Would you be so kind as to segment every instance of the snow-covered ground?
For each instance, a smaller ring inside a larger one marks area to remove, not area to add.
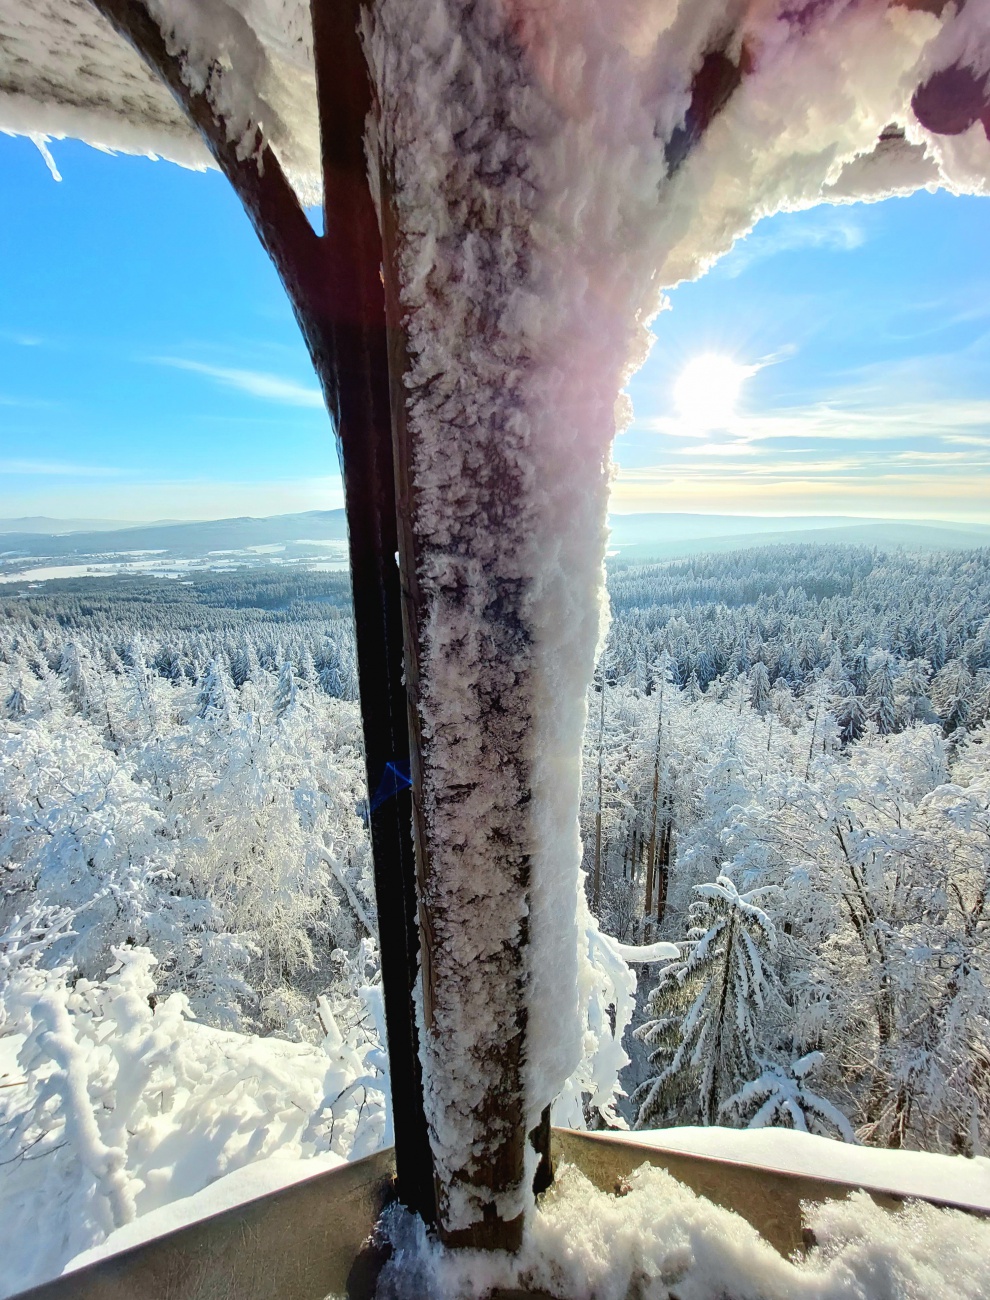
[[[173,578],[191,571],[221,571],[225,569],[277,565],[321,572],[342,572],[348,569],[347,546],[346,542],[324,541],[296,545],[312,549],[315,555],[300,554],[286,555],[286,545],[252,546],[237,550],[212,551],[201,557],[170,557],[161,552],[144,552],[137,558],[98,558],[80,556],[75,563],[33,564],[23,568],[24,561],[7,561],[7,568],[0,568],[0,584],[39,582],[61,579],[111,577],[123,574],[156,576]]]

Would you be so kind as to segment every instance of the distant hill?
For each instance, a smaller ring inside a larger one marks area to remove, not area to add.
[[[34,534],[61,535],[66,533],[84,531],[94,532],[112,530],[135,526],[140,526],[133,521],[92,519],[62,519],[44,516],[27,516],[18,518],[0,519],[0,535],[13,534]]]
[[[175,557],[203,556],[212,551],[239,550],[254,546],[273,545],[305,540],[317,541],[346,540],[346,521],[344,509],[255,518],[241,517],[209,521],[138,524],[110,530],[100,528],[87,531],[41,533],[29,530],[0,532],[0,549],[38,557],[96,556],[129,551],[162,551]]]
[[[671,513],[622,515],[611,516],[611,549],[620,559],[674,558],[697,554],[794,543],[860,545],[924,550],[963,549],[990,546],[990,525],[946,522],[864,519],[853,517],[807,517],[713,516]]]
[[[874,519],[835,516],[779,517],[671,513],[618,514],[611,517],[611,551],[619,558],[637,561],[799,542],[849,544],[916,549],[952,549],[990,546],[990,525]],[[346,513],[339,509],[262,517],[242,517],[205,521],[115,525],[110,521],[81,521],[34,518],[0,522],[0,551],[27,557],[64,558],[103,557],[124,552],[154,551],[178,559],[304,542],[346,541]],[[74,529],[76,523],[87,523],[86,528]]]

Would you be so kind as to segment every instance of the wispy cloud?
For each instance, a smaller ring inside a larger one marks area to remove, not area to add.
[[[687,436],[682,420],[661,416],[632,427],[657,434],[653,464],[620,467],[615,492],[616,505],[627,509],[674,508],[663,502],[678,501],[676,508],[762,512],[780,508],[846,513],[865,508],[882,513],[891,509],[938,518],[987,518],[990,495],[990,399],[965,395],[934,400],[930,394],[912,398],[909,391],[899,402],[878,401],[872,385],[853,386],[834,399],[736,416],[727,428],[702,440]]]
[[[59,404],[48,399],[32,398],[0,394],[0,406],[14,408],[30,409],[51,408]]]
[[[990,496],[990,472],[952,466],[954,472],[934,474],[899,466],[895,473],[848,473],[849,467],[823,464],[788,468],[740,474],[738,465],[726,466],[707,475],[692,473],[689,467],[656,466],[633,470],[620,469],[612,494],[613,510],[670,510],[737,513],[854,514],[988,522],[986,503]]]
[[[125,476],[128,471],[116,467],[96,466],[57,461],[17,459],[0,459],[0,473],[17,475],[48,476],[79,478],[104,478]]]
[[[42,338],[38,336],[15,331],[3,330],[0,333],[0,341],[23,347],[35,347],[40,346],[43,342]]]
[[[312,408],[323,408],[323,396],[316,386],[302,384],[271,373],[257,370],[223,367],[181,358],[160,356],[149,359],[154,363],[204,375],[225,386],[262,399],[288,405]]]
[[[727,441],[738,444],[817,440],[885,442],[922,439],[977,446],[987,445],[990,428],[990,400],[968,398],[905,402],[889,406],[874,405],[871,401],[852,399],[845,401],[819,402],[774,409],[759,415],[738,415],[726,429]],[[635,422],[633,429],[683,440],[695,437],[695,431],[674,416],[661,416]],[[688,446],[679,454],[688,454],[701,449]]]
[[[209,519],[247,515],[257,516],[339,508],[343,503],[343,491],[339,475],[253,482],[232,480],[146,480],[128,477],[126,483],[116,480],[75,482],[38,479],[35,484],[4,475],[0,464],[0,518],[42,514],[58,517],[125,518],[132,520]]]
[[[836,216],[815,226],[780,224],[765,232],[757,230],[735,246],[724,262],[724,273],[730,278],[736,278],[755,264],[782,253],[814,249],[849,253],[866,243],[867,235],[862,225],[844,216]]]

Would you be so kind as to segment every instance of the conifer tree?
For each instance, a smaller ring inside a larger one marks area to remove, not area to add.
[[[665,968],[650,998],[649,1009],[654,1018],[637,1030],[637,1036],[654,1048],[649,1061],[662,1069],[632,1095],[639,1108],[636,1124],[640,1129],[676,1116],[707,1125],[716,1123],[722,1103],[756,1072],[767,1017],[776,999],[776,975],[766,962],[776,947],[775,925],[754,900],[767,892],[766,887],[739,894],[731,878],[720,874],[717,881],[694,887],[701,899],[689,909],[694,924],[686,937],[687,956]]]
[[[847,745],[860,739],[865,732],[866,717],[862,700],[855,694],[851,694],[838,701],[835,707],[835,715],[842,744]]]
[[[27,705],[23,690],[22,681],[19,676],[5,701],[4,708],[5,717],[9,720],[16,721],[27,715]]]
[[[229,720],[231,706],[230,693],[222,666],[217,658],[213,658],[200,682],[196,700],[196,715],[202,719],[211,719],[218,722]]]
[[[888,656],[885,656],[876,671],[872,674],[868,685],[865,704],[865,712],[876,727],[879,735],[891,735],[897,728],[897,711],[895,699],[895,685],[891,662]]]
[[[66,695],[75,712],[86,714],[90,701],[90,688],[85,660],[85,653],[75,640],[70,640],[64,647],[59,662],[59,675]]]
[[[855,1135],[847,1118],[836,1106],[810,1088],[806,1078],[824,1061],[821,1051],[814,1051],[785,1066],[763,1059],[761,1075],[746,1084],[722,1104],[719,1117],[735,1126],[752,1128],[781,1127],[828,1137],[838,1137],[847,1142],[855,1142]]]
[[[765,664],[761,661],[754,665],[750,678],[750,702],[753,709],[762,716],[766,714],[770,708],[772,700],[769,676]]]
[[[297,689],[294,677],[291,659],[286,658],[281,667],[274,699],[274,714],[277,721],[281,721],[292,709],[296,700]]]
[[[932,699],[943,727],[943,734],[947,737],[958,731],[966,728],[970,718],[971,700],[974,693],[974,680],[964,661],[956,659],[949,662],[937,674],[932,685]]]

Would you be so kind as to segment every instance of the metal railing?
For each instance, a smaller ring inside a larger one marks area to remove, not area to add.
[[[324,1300],[328,1297],[371,1300],[384,1254],[370,1239],[376,1221],[393,1194],[394,1158],[391,1149],[315,1176],[131,1248],[21,1294],[16,1300]],[[805,1244],[800,1204],[840,1199],[860,1185],[639,1145],[634,1137],[553,1130],[553,1159],[574,1164],[601,1190],[613,1191],[643,1162],[662,1168],[694,1191],[747,1219],[770,1244],[786,1255]],[[880,1206],[895,1212],[905,1199],[882,1189],[864,1188]],[[983,1213],[962,1202],[956,1207]]]

